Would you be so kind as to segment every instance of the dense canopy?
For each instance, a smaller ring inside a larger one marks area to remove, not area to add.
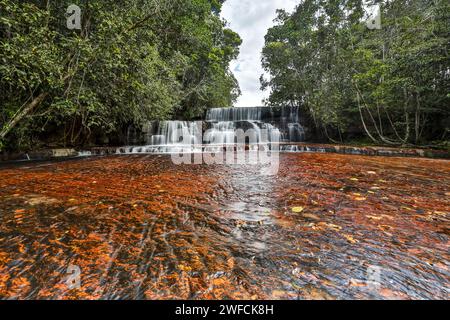
[[[428,144],[432,142],[448,140],[450,121],[450,2],[443,0],[407,0],[375,1],[379,4],[381,15],[381,29],[368,28],[365,22],[368,17],[368,5],[374,1],[351,0],[303,0],[292,14],[279,10],[277,25],[269,30],[263,52],[263,66],[270,75],[270,80],[262,78],[263,89],[270,87],[272,91],[267,103],[271,105],[301,105],[315,122],[316,126],[332,139],[348,139],[354,132],[361,133],[372,143],[395,144]]]
[[[229,28],[219,16],[223,0],[161,0],[95,1],[81,0],[76,2],[81,10],[81,30],[71,30],[67,28],[68,8],[73,0],[57,1],[31,0],[24,1],[0,0],[0,146],[25,149],[44,139],[56,144],[80,145],[98,135],[117,134],[130,124],[138,125],[148,120],[162,120],[180,117],[187,119],[201,117],[207,108],[231,106],[239,94],[239,87],[229,68],[229,62],[237,56],[241,38]]]

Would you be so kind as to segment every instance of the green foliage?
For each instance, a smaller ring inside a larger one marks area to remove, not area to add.
[[[130,124],[139,125],[149,120],[162,120],[180,117],[200,118],[208,107],[230,107],[240,93],[237,83],[229,69],[229,64],[237,55],[241,39],[237,34],[227,28],[219,16],[222,1],[201,0],[99,1],[77,1],[82,10],[82,31],[66,29],[66,9],[74,1],[30,1],[0,0],[0,136],[3,129],[6,142],[10,148],[25,148],[41,138],[54,135],[58,143],[77,145],[87,140],[96,132],[116,134]],[[48,94],[44,100],[31,110],[26,108],[42,93]],[[20,118],[9,133],[8,126],[13,120]],[[23,140],[26,145],[18,145]]]
[[[271,87],[272,92],[267,103],[271,105],[291,104],[304,106],[320,128],[330,128],[343,135],[356,129],[365,133],[373,142],[393,144],[420,144],[428,141],[448,139],[450,75],[449,35],[450,25],[450,7],[448,1],[405,0],[377,1],[381,6],[382,30],[370,30],[366,27],[365,0],[338,0],[332,1],[304,0],[291,15],[280,10],[277,25],[269,30],[263,52],[263,66],[271,75],[270,81],[262,80],[263,88]]]

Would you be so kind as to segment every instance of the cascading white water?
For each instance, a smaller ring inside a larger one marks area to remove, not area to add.
[[[259,121],[262,119],[262,115],[265,107],[251,107],[247,108],[217,108],[209,109],[206,116],[206,121],[210,122],[221,121],[230,121],[234,122],[241,121],[248,121],[252,120]]]
[[[288,107],[276,109],[272,109],[267,107],[250,107],[248,108],[221,108],[208,110],[206,117],[206,121],[212,127],[206,138],[207,142],[218,143],[232,143],[231,139],[235,130],[240,129],[246,130],[251,129],[256,133],[258,143],[263,143],[276,141],[289,142],[300,142],[304,140],[305,131],[299,122],[299,117],[298,108],[294,107]]]
[[[116,153],[149,153],[202,152],[202,145],[208,145],[213,148],[220,148],[224,145],[234,144],[238,142],[245,143],[251,139],[251,143],[262,144],[284,142],[301,142],[304,138],[304,131],[299,122],[298,108],[292,107],[277,108],[259,107],[251,107],[247,108],[218,108],[208,110],[205,119],[206,127],[202,127],[202,122],[175,121],[150,122],[143,127],[143,135],[141,141],[145,141],[146,146],[117,148]],[[135,146],[138,139],[135,129],[129,127],[128,134],[129,142]],[[238,141],[236,134],[237,130],[241,130],[246,133],[250,132],[244,142]]]
[[[160,122],[150,122],[143,127],[143,137],[147,145],[143,146],[131,147],[121,147],[116,150],[116,154],[141,153],[168,153],[177,152],[182,153],[197,152],[201,152],[202,136],[202,129],[198,122],[180,121],[162,121]],[[133,143],[135,139],[130,139],[130,135],[128,138],[129,142]],[[133,132],[132,130],[128,130],[128,133]]]
[[[204,139],[207,144],[230,144],[234,143],[235,132],[236,126],[235,128],[234,122],[227,121],[223,122],[220,122],[213,124],[213,127],[205,133],[205,137]]]
[[[198,125],[196,122],[178,121],[165,121],[159,123],[158,132],[157,134],[152,136],[150,143],[152,145],[171,145],[194,144],[201,144],[202,129]]]

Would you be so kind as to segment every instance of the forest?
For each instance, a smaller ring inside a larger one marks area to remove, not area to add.
[[[230,62],[237,58],[242,40],[220,15],[224,0],[187,0],[77,1],[81,11],[81,30],[70,30],[66,24],[71,0],[60,1],[32,0],[23,1],[0,0],[0,150],[26,150],[42,147],[71,147],[101,144],[113,144],[131,126],[139,127],[151,120],[200,120],[208,109],[232,107],[240,94],[239,84],[230,69]],[[317,139],[330,142],[399,146],[434,146],[448,148],[450,121],[450,3],[444,0],[401,0],[381,1],[349,0],[303,0],[292,13],[280,10],[274,26],[268,30],[262,54],[262,64],[266,72],[261,78],[261,89],[270,91],[270,97],[264,102],[268,107],[297,106],[314,130]],[[367,28],[368,4],[380,5],[381,28]]]
[[[239,92],[239,87],[229,68],[229,62],[238,56],[241,39],[237,34],[226,27],[219,15],[223,0],[163,0],[95,1],[81,0],[77,2],[81,10],[81,30],[71,30],[67,28],[67,8],[73,4],[72,0],[59,1],[33,0],[22,1],[10,0],[0,0],[0,148],[26,150],[45,142],[66,146],[75,146],[93,142],[100,137],[117,135],[131,124],[139,125],[149,120],[163,120],[177,118],[194,119],[202,116],[205,110],[212,107],[231,107]]]
[[[261,77],[262,88],[272,88],[270,98],[266,101],[267,105],[299,105],[329,140],[339,142],[357,139],[373,144],[400,145],[448,145],[450,122],[450,2],[443,0],[398,0],[369,2],[379,5],[381,16],[381,29],[375,29],[366,27],[368,1],[358,0],[303,0],[292,14],[280,9],[275,26],[268,31],[263,52],[263,65],[270,77]]]

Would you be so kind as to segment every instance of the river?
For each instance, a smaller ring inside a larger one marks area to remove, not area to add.
[[[83,158],[61,162],[26,163],[0,169],[0,298],[29,299],[448,299],[450,291],[449,253],[450,219],[450,162],[442,160],[354,156],[331,154],[281,153],[278,174],[264,176],[256,165],[174,165],[169,155],[130,155]]]

